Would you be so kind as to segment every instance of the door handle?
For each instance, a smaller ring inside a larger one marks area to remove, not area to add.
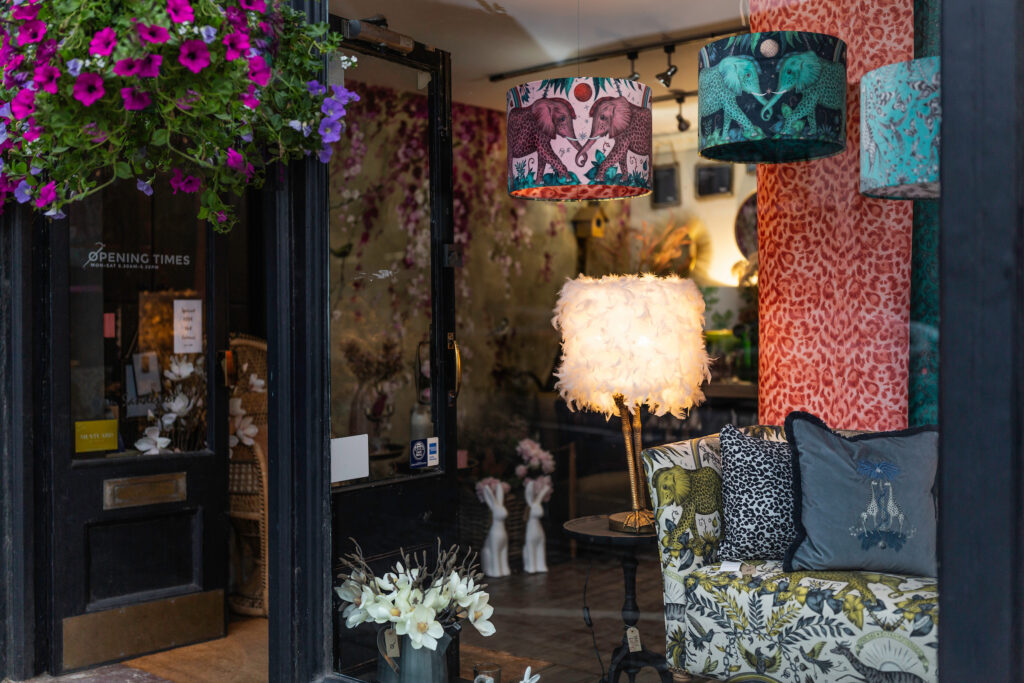
[[[453,333],[448,333],[448,348],[454,351],[456,378],[455,389],[448,392],[449,402],[453,402],[457,397],[461,391],[462,379],[462,373],[461,356],[458,344]]]

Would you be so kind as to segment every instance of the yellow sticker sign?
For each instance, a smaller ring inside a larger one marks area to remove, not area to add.
[[[106,420],[81,421],[75,422],[75,453],[118,450],[118,419],[108,419]]]

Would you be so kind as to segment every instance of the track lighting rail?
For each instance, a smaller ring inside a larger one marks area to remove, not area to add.
[[[740,33],[748,33],[750,28],[739,24],[734,26],[714,31],[682,35],[676,38],[657,42],[634,46],[628,46],[586,55],[578,56],[525,68],[489,75],[489,82],[495,82],[563,67],[594,62],[617,57],[623,57],[629,54],[655,50],[662,50],[667,46],[676,46],[708,41]]]

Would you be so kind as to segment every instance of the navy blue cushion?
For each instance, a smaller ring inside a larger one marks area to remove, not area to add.
[[[938,430],[932,426],[894,432],[874,432],[851,437],[836,435],[820,419],[807,413],[795,412],[786,417],[785,432],[793,453],[795,518],[797,535],[786,554],[784,566],[785,571],[838,569],[863,570],[932,577],[936,575],[936,504],[933,492],[938,460]]]

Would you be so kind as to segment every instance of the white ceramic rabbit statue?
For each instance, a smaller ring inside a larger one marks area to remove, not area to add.
[[[500,484],[494,487],[484,486],[482,490],[485,501],[491,511],[493,521],[481,552],[481,561],[483,573],[490,577],[503,577],[511,574],[508,561],[508,538],[505,526],[505,521],[508,514],[503,502],[504,498],[504,490]]]
[[[528,573],[538,573],[547,572],[545,534],[541,521],[544,515],[543,501],[549,490],[550,486],[547,482],[527,481],[525,488],[525,496],[526,502],[529,507],[529,518],[527,524],[522,554],[524,563],[524,571]]]

